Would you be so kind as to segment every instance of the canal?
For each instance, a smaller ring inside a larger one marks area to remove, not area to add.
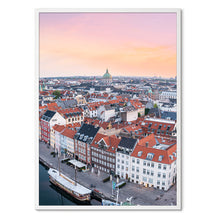
[[[67,206],[86,205],[101,205],[101,203],[99,201],[92,199],[90,203],[84,204],[85,203],[80,203],[63,191],[56,187],[52,184],[49,182],[48,169],[40,163],[39,164],[39,206],[63,206],[61,205]]]

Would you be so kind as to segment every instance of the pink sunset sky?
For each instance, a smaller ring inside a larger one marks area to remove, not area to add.
[[[40,13],[40,34],[39,38],[40,42],[40,77],[65,76],[70,76],[79,75],[86,76],[103,75],[107,68],[112,76],[151,76],[176,77],[176,13]]]

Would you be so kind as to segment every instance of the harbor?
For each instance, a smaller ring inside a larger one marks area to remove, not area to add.
[[[152,188],[147,188],[137,184],[129,182],[126,182],[126,185],[121,188],[118,197],[118,202],[130,205],[162,205],[164,204],[175,205],[176,201],[176,194],[175,185],[167,192]],[[87,170],[84,172],[77,172],[77,182],[89,189],[92,190],[91,199],[91,203],[87,205],[102,205],[101,203],[102,199],[114,202],[116,202],[116,192],[112,188],[112,181],[103,182],[103,179],[107,178],[108,174],[103,172],[97,173],[91,171],[91,170]],[[50,168],[59,169],[58,164],[58,159],[57,155],[52,154],[53,150],[50,146],[42,142],[39,142],[39,160],[42,165],[43,163],[45,167]],[[75,174],[73,166],[69,166],[66,162],[61,162],[60,167],[61,173],[73,180],[75,179]],[[49,184],[49,176],[47,173],[47,180]],[[128,202],[128,198],[132,198],[130,202]],[[71,205],[82,205],[75,203]],[[60,192],[59,188],[57,192]],[[70,202],[68,199],[68,205]],[[40,187],[41,189],[41,182]]]

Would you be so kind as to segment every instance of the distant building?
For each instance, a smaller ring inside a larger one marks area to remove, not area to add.
[[[172,120],[176,121],[177,117],[176,119],[177,113],[176,112],[166,111],[161,111],[161,118],[163,119]]]
[[[115,116],[115,108],[114,108],[109,105],[104,105],[100,106],[97,110],[97,114],[98,118],[99,118],[104,121],[107,122],[110,118]]]
[[[103,84],[108,85],[112,83],[112,77],[110,73],[108,71],[108,69],[107,69],[105,74],[103,76],[101,80]]]
[[[120,112],[120,116],[123,122],[124,121],[129,121],[127,122],[137,120],[138,116],[138,110],[134,108],[136,107],[131,106],[127,106],[123,108]]]
[[[75,99],[77,102],[77,104],[78,106],[87,104],[86,99],[81,95],[77,95],[75,98]]]
[[[57,102],[56,102],[58,106],[62,108],[63,109],[69,108],[73,108],[77,106],[77,101],[75,99],[72,99],[68,100],[57,100]]]
[[[173,99],[177,99],[177,92],[175,91],[165,91],[161,93],[159,97],[160,100]]]
[[[169,137],[176,137],[176,132],[177,134],[176,127],[176,123],[175,121],[158,118],[147,118],[141,123],[142,127],[142,128],[146,136],[147,135],[154,134],[158,136]]]
[[[75,108],[70,108],[57,111],[65,118],[66,122],[66,124],[70,124],[79,123],[81,124],[84,120],[84,116],[83,111],[81,108],[77,107]]]

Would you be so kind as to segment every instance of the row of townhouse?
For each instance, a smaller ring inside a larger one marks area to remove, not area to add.
[[[126,139],[123,144],[121,142],[119,145],[116,154],[116,174],[122,178],[129,179],[133,182],[140,184],[142,184],[147,187],[153,187],[165,190],[167,190],[175,183],[177,170],[176,165],[176,159],[177,155],[176,148],[176,141],[169,139],[165,139],[157,137],[153,134],[152,134],[144,138],[139,141],[137,140],[132,143]]]
[[[42,116],[41,127],[42,139],[53,147],[56,152],[67,153],[84,163],[93,167],[98,170],[111,174],[116,174],[120,176],[120,178],[129,179],[133,182],[144,185],[147,187],[155,187],[161,189],[168,190],[175,181],[176,177],[176,139],[172,138],[157,136],[152,133],[145,137],[142,136],[137,138],[133,137],[122,137],[114,135],[109,135],[101,133],[101,128],[97,125],[83,123],[79,129],[70,129],[65,120],[59,113],[48,111]],[[139,126],[131,126],[131,130],[136,130],[140,132]],[[47,135],[43,135],[47,129]],[[127,128],[128,134],[131,131]],[[47,126],[45,123],[46,120]]]
[[[40,135],[39,139],[49,144],[54,147],[54,142],[55,142],[54,138],[53,134],[54,135],[53,127],[55,124],[58,125],[65,125],[80,124],[83,122],[84,118],[82,110],[78,108],[74,108],[76,109],[68,109],[56,111],[47,110],[42,116],[40,119],[39,134]]]
[[[50,139],[51,137],[50,145],[54,148],[55,152],[67,153],[72,156],[73,156],[74,152],[74,135],[75,135],[77,131],[74,129],[69,128],[68,126],[62,125],[57,125],[57,124],[51,128],[51,134]]]

